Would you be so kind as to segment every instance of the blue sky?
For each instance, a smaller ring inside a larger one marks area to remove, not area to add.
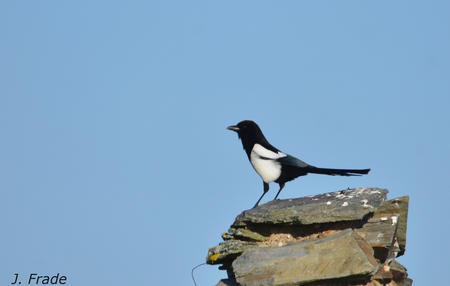
[[[351,178],[310,175],[287,184],[280,198],[290,198],[360,186],[389,188],[389,198],[410,195],[407,253],[400,259],[417,285],[443,285],[448,268],[443,259],[450,254],[447,238],[450,234],[448,219],[450,156],[450,22],[449,1],[73,1],[6,1],[0,2],[0,186],[2,197],[0,204],[2,235],[0,266],[0,281],[7,286],[15,273],[65,274],[69,285],[190,285],[190,269],[204,261],[208,248],[217,244],[237,214],[253,205],[262,192],[262,182],[250,165],[235,134],[224,128],[243,119],[256,120],[274,146],[311,164],[323,167],[373,168],[368,176]],[[196,271],[198,285],[213,285],[227,274],[209,265]],[[273,198],[276,188],[274,184],[263,202]]]

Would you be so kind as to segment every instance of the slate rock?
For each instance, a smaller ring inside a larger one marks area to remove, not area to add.
[[[240,228],[234,229],[236,228],[230,228],[229,231],[230,235],[231,235],[235,238],[243,240],[255,241],[259,241],[262,242],[267,240],[267,237],[264,236],[256,232],[254,232],[244,228]]]
[[[396,284],[399,286],[412,286],[413,282],[413,280],[409,278],[406,278],[406,279],[402,281],[403,282]]]
[[[356,229],[357,233],[365,239],[375,250],[375,257],[383,261],[385,260],[393,240],[394,233],[397,226],[396,235],[400,250],[397,256],[401,256],[405,252],[406,244],[407,215],[408,211],[409,196],[405,196],[384,202],[375,212],[371,218],[361,228]]]
[[[378,263],[372,255],[372,248],[358,235],[352,229],[347,229],[323,238],[291,243],[282,247],[258,247],[246,249],[231,265],[237,282],[243,286],[288,285],[299,285],[322,280],[339,279],[352,277],[369,276],[377,271]]]
[[[390,271],[391,271],[393,275],[393,279],[398,282],[407,279],[408,273],[407,275],[407,270],[405,267],[395,260],[394,259],[390,265]]]
[[[234,228],[250,226],[256,224],[264,224],[305,225],[329,223],[347,221],[353,221],[362,220],[367,216],[372,213],[385,201],[388,190],[376,188],[358,188],[300,198],[273,201],[249,210],[244,211],[238,216],[233,224]]]
[[[395,231],[395,225],[390,217],[388,218],[372,218],[361,228],[355,229],[356,232],[369,243],[369,244],[375,251],[374,256],[379,260],[384,262],[387,258],[389,251],[389,249],[392,243]]]
[[[247,248],[256,246],[255,242],[236,240],[233,239],[222,242],[218,245],[209,249],[208,254],[206,260],[207,263],[212,265],[225,263],[236,258],[239,255]]]
[[[378,218],[391,217],[395,215],[398,215],[398,220],[397,239],[400,247],[400,251],[399,256],[405,252],[406,248],[407,219],[408,219],[409,196],[405,196],[403,197],[397,198],[387,201],[380,206],[374,214],[372,218]]]

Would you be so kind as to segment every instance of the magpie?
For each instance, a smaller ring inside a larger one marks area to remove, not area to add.
[[[370,169],[341,169],[319,168],[309,164],[293,156],[287,154],[279,150],[269,143],[256,123],[250,120],[245,120],[240,122],[236,125],[228,126],[227,129],[237,132],[238,136],[241,140],[244,149],[251,164],[255,170],[263,180],[263,193],[256,203],[254,208],[258,206],[259,202],[268,191],[270,182],[275,182],[279,184],[279,189],[274,199],[275,201],[287,182],[293,180],[298,177],[307,175],[309,173],[329,175],[352,176],[357,176],[369,173]]]

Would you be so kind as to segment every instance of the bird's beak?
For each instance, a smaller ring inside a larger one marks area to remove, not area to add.
[[[239,130],[240,130],[238,126],[235,126],[231,125],[233,126],[228,126],[227,129],[230,130],[237,132],[239,132]]]

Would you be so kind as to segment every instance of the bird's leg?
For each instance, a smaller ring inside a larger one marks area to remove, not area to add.
[[[268,192],[269,188],[269,184],[265,182],[263,182],[264,186],[264,190],[263,193],[256,203],[253,208],[257,207],[260,201],[267,192]]]
[[[276,200],[281,191],[284,187],[285,183],[279,183],[280,188],[274,199],[275,200]]]

